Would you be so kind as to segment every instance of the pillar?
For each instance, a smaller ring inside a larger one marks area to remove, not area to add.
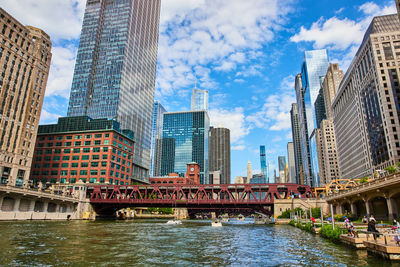
[[[357,215],[357,210],[356,206],[354,202],[351,202],[350,204],[351,210],[351,214],[356,215]]]
[[[392,220],[396,217],[397,213],[397,209],[395,201],[391,198],[389,197],[385,197],[388,209],[388,220]]]
[[[43,202],[43,212],[47,213],[48,206],[48,202]]]
[[[55,212],[58,213],[60,212],[60,204],[58,203],[56,204],[56,208]]]
[[[14,203],[13,211],[19,211],[20,199],[21,198],[15,198]]]
[[[366,200],[365,202],[367,215],[370,216],[372,211],[372,209],[371,204],[369,200]]]
[[[31,200],[29,211],[33,212],[34,210],[35,205],[36,201],[35,199],[33,200]]]
[[[0,210],[1,212],[2,205],[4,197],[5,196],[0,196]]]

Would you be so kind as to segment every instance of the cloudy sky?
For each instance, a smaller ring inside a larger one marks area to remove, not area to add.
[[[395,13],[394,0],[375,0],[368,2],[357,0],[320,0],[162,0],[162,4],[156,89],[156,99],[160,100],[168,111],[190,110],[190,94],[196,80],[198,88],[210,90],[210,116],[212,125],[221,125],[231,130],[232,165],[232,182],[236,176],[246,174],[247,161],[251,160],[255,173],[260,171],[259,146],[262,144],[267,146],[267,159],[270,163],[270,175],[276,167],[278,155],[287,155],[286,145],[292,138],[289,112],[291,104],[296,101],[293,87],[294,77],[300,70],[304,50],[326,48],[331,62],[339,63],[342,69],[346,70],[354,55],[373,16]],[[66,115],[75,59],[86,0],[0,0],[0,6],[24,24],[42,28],[50,35],[53,43],[53,59],[40,123],[54,123],[58,117]]]

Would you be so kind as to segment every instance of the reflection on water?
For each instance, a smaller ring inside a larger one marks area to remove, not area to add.
[[[253,225],[250,221],[239,222],[234,220],[221,227],[211,227],[209,221],[184,221],[182,225],[167,225],[164,221],[156,220],[136,221],[99,221],[39,222],[0,222],[0,264],[15,266],[96,266],[123,265],[127,266],[140,265],[177,265],[181,266],[196,265],[219,266],[233,265],[242,266],[291,266],[295,265],[336,266],[390,266],[390,262],[368,256],[365,252],[360,252],[341,245],[336,245],[290,226]]]

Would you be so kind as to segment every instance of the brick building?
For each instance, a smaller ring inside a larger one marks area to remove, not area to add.
[[[171,173],[167,176],[159,177],[151,177],[149,180],[151,184],[200,184],[200,165],[194,162],[187,164],[187,171],[184,177],[180,177],[179,174],[175,173]]]
[[[65,184],[68,183],[73,184],[79,180],[85,183],[103,183],[119,185],[128,185],[134,180],[132,171],[133,161],[133,150],[134,146],[133,131],[120,130],[120,125],[117,121],[108,119],[93,119],[83,116],[77,117],[69,117],[59,118],[57,124],[39,126],[30,179],[36,184],[39,182],[52,184],[57,183]]]

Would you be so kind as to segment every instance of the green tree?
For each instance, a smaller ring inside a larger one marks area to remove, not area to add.
[[[398,173],[397,172],[397,168],[394,166],[390,166],[386,168],[385,167],[385,171],[386,171],[390,174]]]
[[[362,177],[360,180],[360,184],[362,184],[368,182],[368,179],[370,178],[366,177]]]

